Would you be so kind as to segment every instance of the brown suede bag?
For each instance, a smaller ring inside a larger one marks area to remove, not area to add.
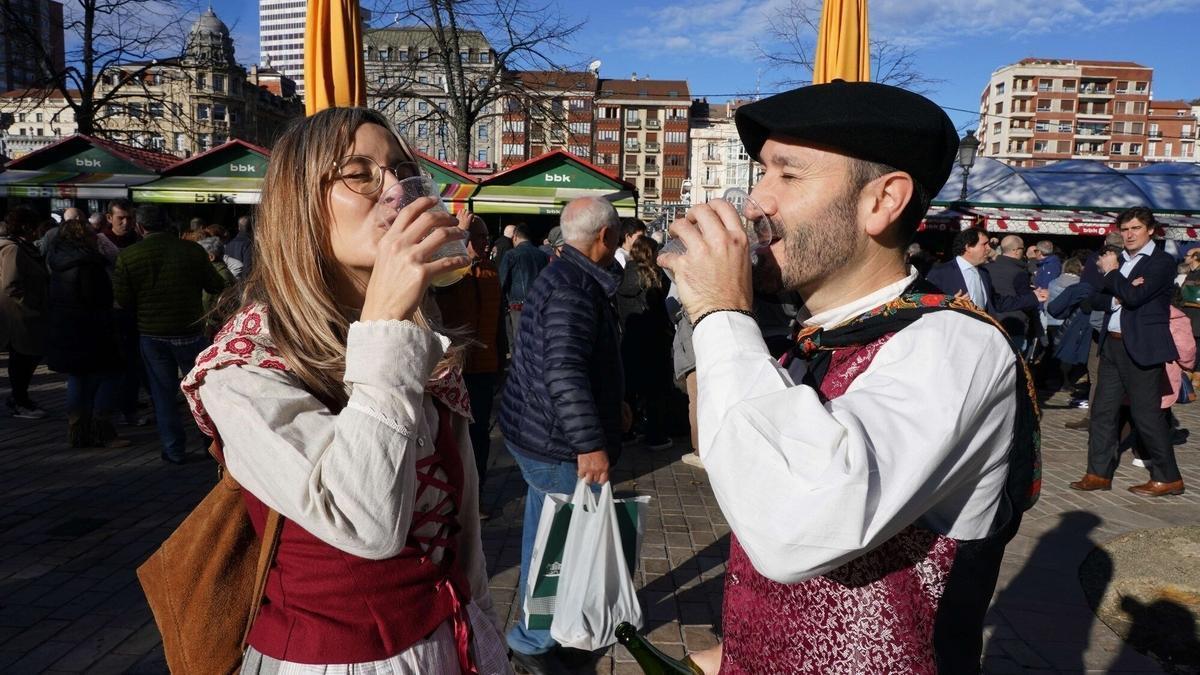
[[[283,519],[277,512],[269,510],[262,544],[254,531],[241,494],[241,487],[222,466],[220,447],[215,441],[209,451],[218,459],[218,483],[163,543],[136,571],[161,635],[169,671],[178,675],[211,675],[232,673],[239,670],[249,630],[261,604],[267,575],[275,555]]]

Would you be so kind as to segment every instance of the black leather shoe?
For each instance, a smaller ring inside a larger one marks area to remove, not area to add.
[[[517,671],[533,675],[570,675],[571,671],[561,662],[553,651],[535,655],[523,654],[514,650],[510,653],[510,658]]]

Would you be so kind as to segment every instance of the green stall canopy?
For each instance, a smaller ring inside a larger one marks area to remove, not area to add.
[[[130,187],[143,184],[155,179],[161,171],[178,160],[174,156],[80,134],[64,139],[10,162],[0,177],[0,196],[43,198],[115,199],[127,197]]]
[[[423,153],[417,152],[418,158],[423,169],[430,174],[438,188],[445,206],[454,214],[467,207],[470,199],[476,192],[478,188],[478,180],[453,166],[438,161]]]
[[[478,213],[526,215],[559,214],[567,203],[573,199],[587,196],[604,198],[611,201],[621,217],[636,217],[636,188],[632,184],[609,176],[589,162],[559,149],[518,165],[484,180],[472,200],[472,210]]]
[[[235,138],[204,153],[177,163],[163,172],[163,177],[153,182],[133,188],[133,200],[140,202],[182,204],[258,204],[270,154],[268,150]]]

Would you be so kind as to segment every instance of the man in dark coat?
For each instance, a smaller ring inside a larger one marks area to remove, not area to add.
[[[564,208],[561,219],[564,241],[559,260],[537,276],[525,300],[513,350],[513,360],[503,394],[499,421],[509,452],[513,455],[528,486],[524,517],[519,588],[524,592],[545,494],[572,492],[579,478],[598,485],[608,480],[609,467],[620,452],[625,413],[623,409],[624,379],[620,356],[618,321],[612,301],[620,280],[608,271],[619,243],[620,223],[612,204],[599,198],[578,198]],[[547,629],[529,629],[522,619],[509,632],[507,638],[515,663],[531,673],[566,673],[555,652],[556,644]],[[506,262],[516,256],[523,243],[506,256]]]
[[[985,263],[988,255],[989,241],[986,231],[975,226],[961,231],[955,236],[951,249],[956,258],[931,267],[926,279],[948,295],[966,295],[978,306],[994,314],[1016,311],[1026,311],[1036,308],[1041,296],[1029,289],[1028,283],[1011,293],[1000,292],[993,284],[993,280]]]
[[[1036,296],[1032,289],[1030,274],[1024,260],[1024,243],[1018,235],[1007,235],[1000,242],[1000,256],[986,267],[997,295],[1015,299],[1024,298],[1027,305],[1029,298]],[[998,320],[1018,349],[1023,352],[1031,339],[1040,331],[1040,323],[1036,312],[1037,301],[1032,306],[1018,309],[1008,309],[988,308],[994,317]],[[1045,300],[1045,293],[1038,293],[1035,300]]]
[[[1123,240],[1124,250],[1120,258],[1111,251],[1100,256],[1099,265],[1103,278],[1103,288],[1113,296],[1105,308],[1104,322],[1099,345],[1100,353],[1099,376],[1091,411],[1087,472],[1081,480],[1071,483],[1070,487],[1080,491],[1109,490],[1118,463],[1119,409],[1124,398],[1128,397],[1133,425],[1150,460],[1151,480],[1144,484],[1130,487],[1131,492],[1145,496],[1177,495],[1184,493],[1184,484],[1176,462],[1167,412],[1161,406],[1165,377],[1164,364],[1180,358],[1169,328],[1170,303],[1174,294],[1175,260],[1152,240],[1156,224],[1153,213],[1145,207],[1136,207],[1122,212],[1117,221]],[[1102,300],[1093,299],[1093,307],[1099,307]]]

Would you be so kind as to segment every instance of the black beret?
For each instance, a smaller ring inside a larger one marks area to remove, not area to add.
[[[942,109],[927,98],[900,88],[877,83],[835,81],[831,83],[808,86],[785,92],[738,107],[735,118],[739,134],[750,156],[757,161],[762,147],[769,137],[778,136],[813,144],[853,157],[887,165],[910,174],[930,198],[938,193],[948,178],[957,154],[959,141],[952,121]]]

